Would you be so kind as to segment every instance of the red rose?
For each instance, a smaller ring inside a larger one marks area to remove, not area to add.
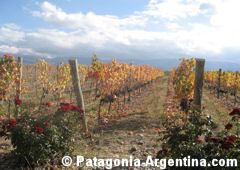
[[[44,103],[46,102],[42,102],[42,105],[47,105],[45,106],[51,107],[51,103],[49,102]]]
[[[42,134],[43,130],[43,128],[41,127],[32,127],[32,129],[34,129],[38,134]]]
[[[202,140],[198,139],[197,138],[196,142],[201,144],[202,142]]]
[[[193,99],[191,98],[190,97],[189,102],[193,102]]]
[[[224,136],[224,140],[227,140],[225,141],[229,140],[229,136],[225,137]]]
[[[18,98],[15,98],[15,104],[20,106],[22,104],[22,100]]]
[[[16,125],[16,122],[13,118],[10,122],[11,125],[14,126]]]
[[[225,129],[229,130],[232,129],[233,125],[229,123],[225,125]]]
[[[72,110],[77,111],[77,112],[82,113],[84,111],[82,109],[76,106],[72,106]]]
[[[67,106],[61,106],[61,111],[66,112],[69,110]]]
[[[73,109],[72,105],[68,103],[60,103],[61,109],[61,111],[66,112]]]
[[[42,127],[38,127],[37,131],[38,131],[39,134],[42,134],[43,130],[43,128]]]
[[[228,114],[232,116],[235,115],[240,115],[240,108],[235,108],[232,110],[233,111]]]
[[[74,111],[78,109],[78,107],[73,105],[72,106],[72,110]]]
[[[46,102],[46,105],[49,107],[51,107],[51,103],[50,102]]]
[[[231,136],[230,135],[229,140],[234,141],[236,140],[236,137],[235,136]]]
[[[222,144],[222,149],[229,149],[232,145],[233,147],[233,141],[227,141]]]
[[[45,122],[45,127],[48,127],[50,125],[49,122]]]
[[[13,118],[9,123],[7,127],[9,128],[7,129],[12,129],[16,124],[16,122]]]
[[[226,136],[228,137],[224,137],[224,142],[229,141],[234,142],[237,138],[234,136]]]

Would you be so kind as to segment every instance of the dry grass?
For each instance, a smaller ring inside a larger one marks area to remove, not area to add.
[[[98,133],[93,134],[92,138],[79,140],[79,144],[75,151],[76,154],[80,154],[86,157],[113,158],[125,158],[131,155],[135,156],[141,159],[144,159],[146,155],[151,155],[155,156],[160,147],[160,143],[157,141],[158,137],[158,133],[155,132],[155,128],[161,128],[160,125],[164,107],[163,106],[165,100],[167,89],[167,77],[165,77],[154,84],[152,87],[150,86],[136,98],[132,98],[134,99],[128,105],[133,107],[128,110],[127,116],[121,118],[115,123],[110,123],[103,129]],[[131,151],[134,147],[137,151]]]
[[[202,111],[205,113],[211,116],[214,122],[216,122],[218,125],[216,132],[217,131],[223,130],[225,125],[226,125],[226,121],[227,122],[232,118],[229,116],[228,115],[231,110],[231,107],[230,107],[225,104],[220,100],[216,98],[212,93],[211,95],[209,90],[205,88],[203,92],[203,102],[202,100],[203,106],[206,108]]]

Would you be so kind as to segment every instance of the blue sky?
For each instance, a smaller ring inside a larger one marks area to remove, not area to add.
[[[239,8],[240,4],[240,0],[134,0],[120,0],[116,1],[110,0],[90,0],[86,1],[78,0],[26,0],[22,1],[18,0],[1,0],[0,3],[1,8],[0,13],[0,53],[9,53],[15,55],[23,55],[53,57],[64,56],[68,57],[79,56],[91,57],[95,53],[102,59],[118,58],[121,59],[134,58],[143,60],[148,59],[189,57],[198,57],[205,58],[212,61],[228,61],[233,62],[240,61],[239,54],[240,56],[240,24],[239,22],[240,12]]]

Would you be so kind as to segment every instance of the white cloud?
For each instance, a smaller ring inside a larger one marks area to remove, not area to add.
[[[209,54],[216,53],[220,53],[221,49],[221,46],[218,45],[219,41],[217,35],[216,29],[214,28],[209,27],[202,24],[192,24],[191,27],[192,28],[191,31],[182,30],[177,32],[176,42],[180,48],[181,48],[188,54],[192,54],[197,52],[200,53],[211,53]]]
[[[20,51],[17,47],[5,45],[1,45],[0,48],[0,52],[4,53],[8,53],[15,54],[20,52]]]
[[[194,56],[199,55],[206,55],[210,56],[219,55],[226,49],[235,48],[240,48],[240,23],[237,22],[240,12],[237,8],[240,4],[238,0],[176,0],[166,0],[162,1],[156,0],[150,0],[147,10],[135,12],[134,14],[124,18],[120,18],[112,15],[98,15],[92,12],[84,14],[80,12],[76,13],[68,13],[48,2],[40,3],[40,11],[36,11],[32,12],[33,15],[42,19],[52,25],[52,29],[40,29],[34,32],[26,33],[18,26],[12,23],[3,25],[0,29],[0,52],[12,52],[13,54],[20,53],[31,55],[58,56],[75,56],[83,53],[106,52],[122,55],[128,54],[138,57],[146,57],[147,53],[150,57],[169,56],[177,56],[181,54]],[[194,17],[205,17],[206,23],[197,20],[190,22],[189,18]],[[159,25],[159,29],[151,30],[152,23],[156,29]],[[63,31],[64,29],[68,29],[68,31]],[[62,31],[59,28],[64,28]]]
[[[146,22],[146,18],[145,18],[141,16],[137,16],[133,15],[126,18],[121,19],[115,16],[107,15],[97,15],[92,12],[88,12],[85,16],[82,12],[76,13],[72,13],[68,14],[65,12],[60,8],[58,8],[50,3],[45,1],[41,5],[42,12],[36,11],[32,12],[33,15],[36,16],[43,18],[44,20],[48,22],[52,25],[59,28],[70,28],[74,29],[81,28],[95,29],[97,28],[101,30],[105,30],[117,28],[124,26],[137,25],[144,26]]]
[[[93,12],[89,12],[86,14],[80,13],[82,12],[68,14],[61,9],[52,4],[48,2],[44,2],[40,5],[42,10],[43,11],[36,11],[32,12],[33,15],[41,18],[56,28],[74,29],[78,31],[76,31],[66,35],[62,32],[60,36],[65,42],[63,43],[70,42],[67,46],[71,46],[71,42],[75,43],[75,44],[79,42],[84,43],[93,43],[97,46],[102,45],[107,41],[111,41],[118,42],[128,45],[130,45],[129,40],[122,34],[123,30],[127,27],[136,26],[143,26],[147,23],[147,18],[139,15],[132,15],[128,17],[124,18],[118,18],[117,16],[105,15],[97,15]],[[45,30],[47,38],[54,39],[51,37],[56,37],[56,39],[59,39],[59,35],[55,36],[56,34],[50,36]],[[78,39],[73,36],[77,35]],[[61,45],[61,39],[59,42]],[[49,32],[53,33],[52,31]]]
[[[184,50],[188,54],[201,53],[220,54],[225,48],[240,47],[240,23],[238,22],[240,14],[239,5],[240,7],[240,1],[236,0],[210,0],[212,1],[204,0],[165,0],[161,1],[157,0],[151,0],[148,6],[148,9],[142,12],[144,15],[151,16],[158,18],[163,19],[165,26],[171,30],[175,30],[175,34],[171,34],[175,39],[172,40],[176,42],[177,46]],[[196,21],[184,26],[186,28],[181,28],[177,22],[186,21],[184,20],[193,17],[207,17],[210,24],[206,24]]]
[[[205,51],[209,51],[217,54],[221,54],[225,48],[233,48],[240,47],[240,23],[236,21],[238,21],[240,15],[240,11],[238,8],[240,5],[240,1],[236,0],[214,0],[210,3],[214,8],[214,13],[209,17],[210,23],[209,25],[196,23],[190,24],[193,28],[189,31],[183,31],[181,35],[181,40],[188,42],[192,47],[185,46],[189,50],[195,52],[198,48],[198,51],[202,50]],[[184,46],[184,42],[183,44],[182,46]]]
[[[194,1],[189,1],[187,2],[183,0],[164,0],[159,2],[158,0],[151,0],[148,6],[148,9],[142,12],[143,14],[155,17],[159,17],[167,19],[171,21],[173,20],[177,20],[180,18],[186,18],[189,16],[195,16],[199,14],[200,12],[200,4],[198,1],[192,0]]]
[[[0,45],[0,53],[8,53],[13,55],[18,54],[25,55],[40,56],[45,56],[50,57],[52,56],[46,53],[40,53],[36,51],[35,51],[31,48],[25,48],[13,46],[5,45]]]
[[[173,22],[166,22],[165,25],[168,29],[172,30],[176,30],[181,28],[183,27],[178,24]]]
[[[224,1],[220,1],[219,3],[215,4],[216,6],[216,11],[215,15],[212,16],[210,20],[211,24],[216,27],[220,27],[225,28],[231,30],[239,30],[240,28],[240,23],[238,22],[240,14],[239,5],[240,7],[240,1],[238,0],[226,0]]]
[[[20,28],[15,25],[14,26],[13,28],[11,24],[9,28],[9,24],[7,24],[7,27],[1,27],[0,30],[0,42],[4,43],[5,42],[9,43],[10,42],[16,42],[21,41],[24,39],[25,33],[23,32],[19,32],[21,31],[16,30],[16,28]]]

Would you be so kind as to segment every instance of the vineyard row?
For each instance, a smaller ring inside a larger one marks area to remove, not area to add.
[[[106,64],[98,60],[97,56],[93,56],[91,66],[77,64],[77,60],[69,60],[69,63],[61,63],[57,66],[49,64],[43,59],[37,59],[37,63],[34,65],[23,65],[22,57],[21,59],[20,56],[16,62],[13,56],[7,54],[1,59],[0,72],[0,100],[9,102],[13,101],[17,98],[25,98],[30,96],[29,100],[33,101],[33,96],[37,96],[40,101],[40,105],[45,101],[52,99],[59,102],[66,100],[66,95],[69,91],[70,97],[70,104],[72,101],[72,96],[75,95],[78,106],[82,108],[85,113],[85,108],[84,101],[88,106],[93,97],[99,101],[99,118],[100,116],[100,108],[103,103],[110,102],[110,106],[113,101],[121,95],[124,95],[124,103],[126,94],[128,94],[128,98],[130,101],[130,93],[135,90],[147,85],[160,77],[164,76],[164,71],[147,65],[139,66],[132,64],[121,63],[114,60]],[[83,92],[91,93],[84,95],[88,97],[83,97]],[[49,97],[51,93],[53,97]]]

